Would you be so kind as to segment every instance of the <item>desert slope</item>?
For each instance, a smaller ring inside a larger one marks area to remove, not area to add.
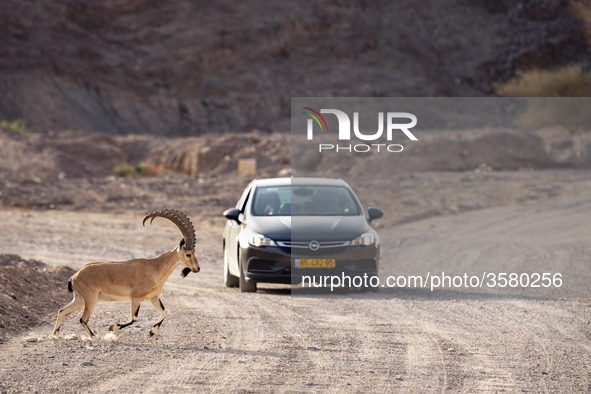
[[[115,0],[92,3],[76,0],[4,0],[0,8],[0,119],[25,119],[33,129],[99,131],[111,134],[146,133],[164,135],[193,135],[213,132],[267,130],[286,131],[290,97],[323,96],[489,96],[494,81],[508,79],[518,69],[537,67],[549,68],[589,59],[583,26],[570,13],[568,0],[521,1],[499,0],[356,1],[254,2],[172,0],[164,2],[141,0],[130,2]]]

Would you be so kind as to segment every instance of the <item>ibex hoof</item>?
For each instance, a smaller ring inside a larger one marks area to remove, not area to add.
[[[120,328],[116,325],[114,324],[110,326],[109,331],[116,331]]]
[[[151,330],[149,330],[149,336],[152,337],[155,335],[155,334],[156,333]]]

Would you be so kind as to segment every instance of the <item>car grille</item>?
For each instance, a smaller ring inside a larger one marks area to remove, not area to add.
[[[309,244],[311,242],[291,241],[277,241],[277,243],[280,247],[295,248],[310,249]],[[347,246],[352,242],[349,240],[345,241],[323,241],[319,242],[319,249],[345,247]]]

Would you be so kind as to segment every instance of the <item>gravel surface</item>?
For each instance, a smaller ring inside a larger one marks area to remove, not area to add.
[[[312,294],[292,298],[289,286],[265,285],[256,294],[243,294],[222,285],[221,221],[209,219],[195,210],[189,213],[197,228],[197,253],[202,271],[182,279],[177,268],[162,291],[162,300],[169,313],[156,337],[149,339],[148,330],[160,314],[147,302],[140,308],[139,324],[118,332],[116,337],[86,342],[77,311],[64,320],[61,340],[48,340],[57,306],[42,323],[27,330],[5,334],[6,340],[0,346],[0,392],[177,392],[181,391],[316,392],[587,392],[591,390],[591,298],[543,297],[394,288],[372,293],[338,291],[328,297]],[[389,208],[391,216],[377,222],[383,242],[381,276],[428,269],[480,269],[507,257],[502,248],[543,264],[577,268],[587,273],[589,222],[589,175],[571,170],[481,174],[467,173],[420,174],[401,179],[402,187],[379,196],[360,190],[361,202]],[[151,227],[141,227],[142,210],[113,212],[10,209],[0,210],[0,250],[51,264],[79,269],[88,262],[155,256],[173,248],[181,237],[177,229],[165,221],[155,221]],[[111,323],[129,320],[129,302],[99,302],[88,325],[103,339]],[[477,208],[452,210],[446,197],[456,190],[460,200],[483,201]],[[407,205],[414,218],[390,209]],[[373,181],[359,179],[350,182],[357,189]],[[586,291],[585,281],[572,284],[574,290]],[[441,190],[440,198],[429,194]]]

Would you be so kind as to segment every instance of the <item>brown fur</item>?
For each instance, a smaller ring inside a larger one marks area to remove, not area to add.
[[[88,322],[97,300],[119,301],[132,300],[131,311],[132,319],[130,323],[112,325],[110,330],[116,330],[137,322],[137,312],[142,301],[146,299],[150,300],[162,314],[161,318],[149,332],[153,336],[166,315],[166,310],[160,308],[162,304],[159,299],[159,294],[166,281],[180,263],[195,272],[199,272],[200,268],[193,249],[188,251],[184,248],[184,241],[178,247],[154,259],[136,259],[123,262],[105,262],[89,264],[85,266],[72,276],[70,280],[74,295],[74,300],[68,305],[59,311],[53,335],[58,335],[61,324],[66,315],[70,314],[84,305],[84,311],[81,318],[81,323],[90,336],[94,336],[88,326]]]

